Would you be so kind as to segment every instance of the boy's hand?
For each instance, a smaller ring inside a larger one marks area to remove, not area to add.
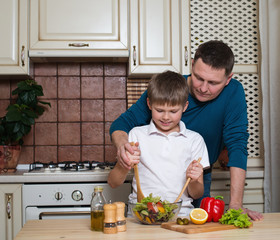
[[[199,178],[203,173],[203,167],[197,160],[193,160],[188,167],[186,173],[186,178],[191,178],[191,181],[197,181]]]

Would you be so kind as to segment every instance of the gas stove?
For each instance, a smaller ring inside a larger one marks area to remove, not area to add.
[[[78,162],[70,161],[66,161],[64,162],[56,163],[52,162],[48,163],[36,162],[30,164],[28,172],[25,172],[24,175],[48,174],[71,174],[75,173],[76,174],[80,173],[83,174],[96,172],[96,173],[100,172],[109,171],[114,168],[114,167],[116,163],[114,162],[108,162],[86,161]]]

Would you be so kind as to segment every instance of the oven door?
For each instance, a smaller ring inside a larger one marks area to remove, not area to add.
[[[25,217],[26,221],[30,220],[39,219],[39,220],[44,219],[61,219],[86,218],[90,219],[90,207],[42,207],[38,207],[30,206],[25,209]]]

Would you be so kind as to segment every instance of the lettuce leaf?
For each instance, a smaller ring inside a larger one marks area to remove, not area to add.
[[[243,213],[242,214],[243,210],[241,209],[235,210],[237,209],[229,209],[225,214],[224,213],[219,221],[219,222],[223,224],[233,225],[240,228],[245,228],[249,227],[252,223],[250,220],[250,219],[247,214]]]

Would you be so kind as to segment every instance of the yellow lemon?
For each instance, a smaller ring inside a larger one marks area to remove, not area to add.
[[[203,224],[207,221],[208,215],[208,214],[204,209],[200,208],[194,208],[190,213],[190,217],[191,221],[195,224]]]

